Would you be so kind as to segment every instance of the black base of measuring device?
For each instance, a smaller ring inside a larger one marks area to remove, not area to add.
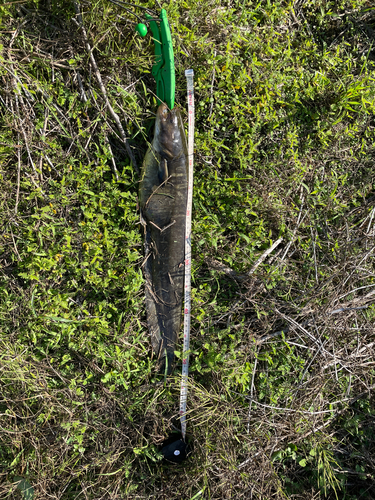
[[[184,441],[183,441],[181,433],[173,432],[162,444],[161,452],[165,460],[169,462],[176,463],[180,463],[184,461],[187,457],[189,455],[190,449],[189,445]]]

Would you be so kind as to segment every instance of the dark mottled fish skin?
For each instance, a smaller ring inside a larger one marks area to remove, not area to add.
[[[145,239],[146,259],[143,267],[146,281],[146,304],[148,324],[151,335],[152,346],[160,361],[159,368],[164,371],[167,356],[168,373],[171,372],[174,360],[174,353],[181,325],[184,276],[184,256],[188,169],[188,158],[186,136],[179,111],[176,107],[171,111],[163,104],[158,107],[153,142],[146,154],[142,169],[139,195],[142,222],[145,228]]]

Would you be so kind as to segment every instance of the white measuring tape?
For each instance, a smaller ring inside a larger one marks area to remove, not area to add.
[[[180,416],[182,437],[185,441],[186,431],[186,417],[187,395],[187,390],[189,363],[190,335],[191,303],[191,224],[193,184],[193,164],[194,142],[194,73],[193,69],[189,69],[184,72],[187,80],[188,116],[188,156],[189,160],[188,173],[188,189],[186,219],[185,244],[185,277],[184,284],[185,288],[184,297],[184,332],[183,349],[182,372],[180,399]]]

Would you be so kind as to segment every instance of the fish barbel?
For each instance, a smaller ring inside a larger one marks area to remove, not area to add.
[[[172,368],[178,335],[181,327],[184,277],[184,254],[188,175],[188,158],[186,137],[179,109],[169,110],[165,104],[161,104],[157,111],[154,138],[146,154],[142,168],[139,194],[142,223],[145,229],[145,259],[143,267],[146,284],[146,305],[148,325],[150,331],[153,349],[159,360],[159,368],[164,371],[166,361],[169,374]]]

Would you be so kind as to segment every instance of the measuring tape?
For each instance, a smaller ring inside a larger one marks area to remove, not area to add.
[[[191,221],[192,205],[193,183],[193,164],[194,142],[194,73],[193,69],[189,69],[184,72],[187,80],[188,118],[188,156],[189,160],[188,173],[188,189],[186,219],[185,244],[185,271],[184,312],[184,332],[183,349],[182,372],[180,399],[180,411],[181,431],[183,440],[185,440],[186,432],[186,417],[187,395],[187,390],[189,363],[190,335],[191,305]]]

